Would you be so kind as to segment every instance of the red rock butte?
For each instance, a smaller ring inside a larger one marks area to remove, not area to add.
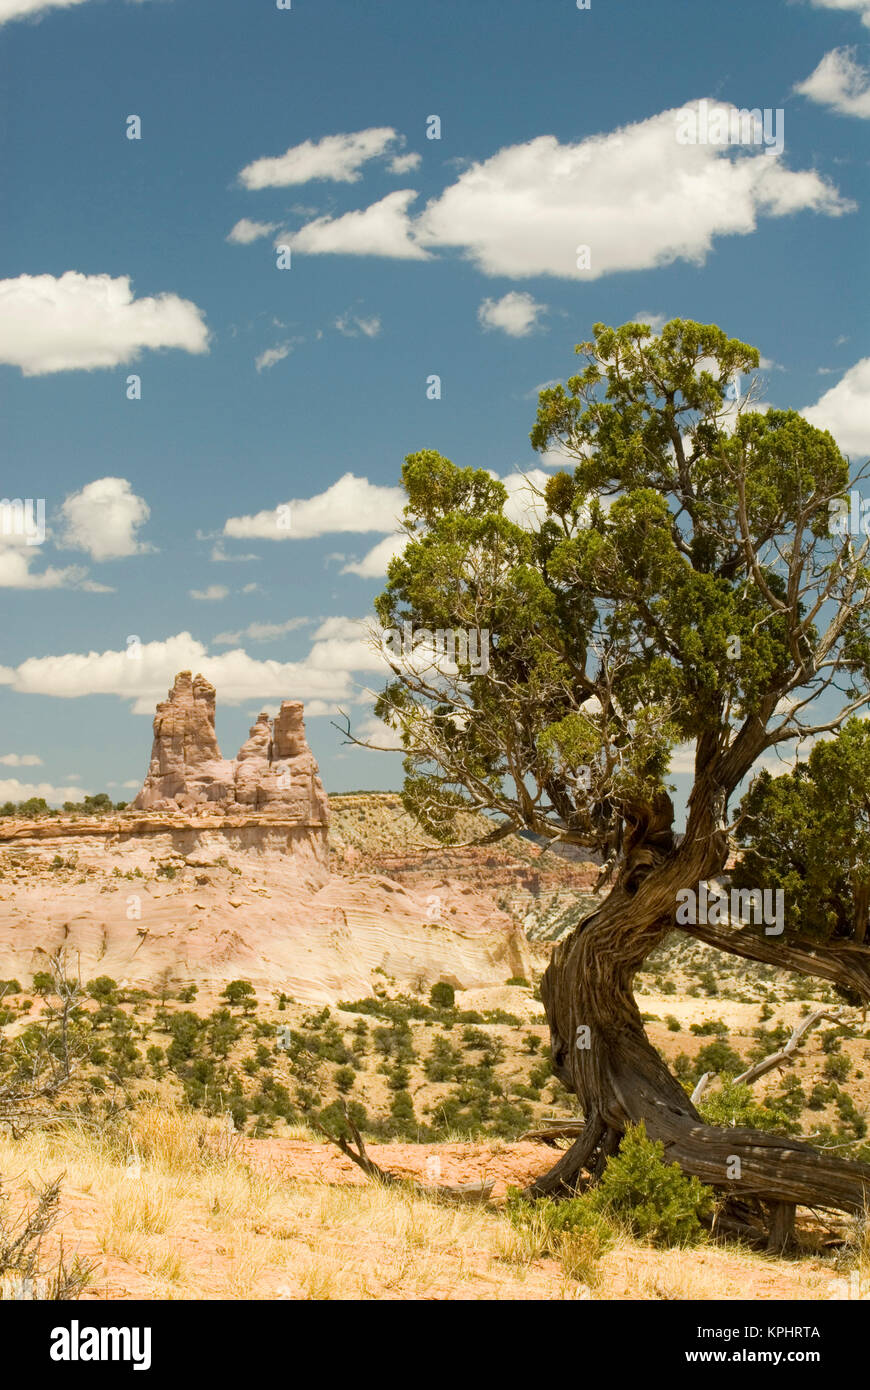
[[[273,722],[267,713],[260,714],[235,759],[223,759],[215,731],[215,688],[201,675],[183,671],[177,675],[167,700],[158,704],[154,720],[151,760],[143,786],[131,805],[133,811],[223,815],[253,812],[315,828],[322,827],[325,839],[329,816],[328,801],[319,776],[318,766],[305,738],[302,701],[284,701]]]

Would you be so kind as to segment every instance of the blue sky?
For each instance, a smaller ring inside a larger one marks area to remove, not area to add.
[[[726,7],[675,2],[522,0],[294,0],[288,11],[267,0],[0,0],[5,207],[0,222],[0,376],[4,498],[45,498],[47,534],[39,546],[0,533],[3,644],[0,653],[0,800],[39,793],[57,802],[74,786],[129,796],[147,768],[152,707],[184,665],[201,671],[218,686],[218,733],[225,756],[233,756],[258,710],[300,697],[328,790],[399,785],[398,760],[346,748],[330,721],[340,705],[365,729],[378,676],[357,624],[370,613],[395,528],[398,474],[404,455],[426,446],[509,479],[519,516],[524,506],[522,471],[542,467],[528,443],[537,386],[573,371],[573,349],[595,323],[683,316],[716,323],[762,350],[765,401],[808,411],[856,460],[870,452],[870,328],[867,305],[870,0],[750,0]],[[782,112],[783,148],[687,146],[674,137],[675,114],[696,101]],[[278,269],[276,244],[291,246],[291,268]],[[441,399],[426,398],[429,375],[441,376]],[[579,244],[590,247],[590,269],[576,268]],[[131,374],[140,377],[141,400],[126,398]],[[127,139],[130,115],[141,119],[141,139]],[[279,526],[277,508],[290,502],[290,529]]]

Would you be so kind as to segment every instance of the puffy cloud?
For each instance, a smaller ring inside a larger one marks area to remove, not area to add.
[[[82,588],[101,588],[87,582],[87,569],[81,566],[71,566],[60,568],[50,566],[38,571],[30,568],[40,556],[41,544],[28,544],[26,535],[11,531],[4,525],[0,534],[0,588],[37,589]]]
[[[407,501],[401,488],[375,485],[348,472],[324,492],[308,499],[292,501],[277,509],[262,511],[255,515],[228,518],[224,527],[225,535],[237,538],[307,539],[335,532],[391,532]]]
[[[0,282],[0,362],[18,366],[26,377],[64,371],[114,367],[133,360],[145,349],[178,348],[193,354],[207,352],[208,334],[202,311],[194,303],[169,293],[135,300],[128,276],[88,275],[69,270],[62,275],[23,275]]]
[[[229,242],[235,244],[247,245],[261,238],[268,237],[278,229],[279,223],[262,222],[242,217],[233,227],[225,239]]]
[[[47,782],[33,783],[24,783],[17,779],[0,779],[0,802],[10,801],[15,802],[32,798],[43,798],[48,804],[61,805],[65,800],[80,802],[85,794],[88,794],[84,788],[78,785],[56,786]]]
[[[42,765],[42,760],[38,755],[10,753],[11,754],[0,755],[0,764],[7,766],[33,766]]]
[[[281,156],[258,158],[240,171],[239,180],[250,190],[296,185],[319,179],[352,184],[360,179],[362,166],[372,159],[382,156],[401,140],[393,128],[368,128],[360,132],[327,136],[318,141],[307,140],[299,145],[291,147]]]
[[[164,700],[178,670],[188,669],[199,672],[219,690],[222,702],[233,704],[291,697],[318,702],[308,713],[334,713],[338,704],[370,697],[354,672],[387,672],[384,661],[370,644],[366,620],[333,619],[316,629],[308,655],[301,661],[262,660],[252,657],[240,646],[219,654],[209,654],[207,646],[186,631],[165,639],[123,649],[28,658],[16,668],[0,668],[0,682],[19,693],[69,698],[108,693],[133,702],[133,713],[151,715],[158,700]]]
[[[62,541],[67,547],[87,551],[96,562],[146,553],[154,548],[138,539],[137,531],[150,517],[150,509],[145,500],[135,494],[129,481],[118,477],[107,477],[95,480],[66,498],[60,510],[65,524]]]
[[[281,233],[294,250],[313,255],[326,254],[374,255],[400,259],[428,260],[430,254],[413,239],[413,224],[408,214],[408,208],[418,195],[414,190],[397,190],[365,209],[352,211],[337,217],[322,216],[308,223],[295,233]]]
[[[531,294],[523,292],[508,292],[500,300],[485,299],[480,306],[478,312],[478,320],[485,329],[497,329],[513,337],[521,337],[530,334],[538,323],[539,316],[546,311],[547,306],[536,302]]]
[[[422,156],[418,153],[408,153],[403,155],[398,155],[391,160],[388,167],[390,172],[397,175],[401,175],[417,169],[422,164]]]
[[[840,381],[823,395],[817,403],[801,412],[811,424],[830,431],[842,451],[851,455],[864,456],[870,454],[870,356],[860,360],[846,371]]]
[[[700,101],[573,144],[563,144],[548,134],[501,150],[487,160],[473,164],[415,219],[408,211],[417,194],[411,190],[398,190],[371,206],[336,217],[317,217],[294,234],[282,233],[294,248],[314,254],[378,255],[423,260],[435,248],[456,248],[486,274],[516,277],[545,274],[573,279],[594,279],[610,273],[651,268],[683,260],[702,264],[718,235],[745,235],[755,230],[760,216],[784,216],[802,209],[837,215],[854,207],[814,170],[787,170],[776,150],[756,144],[683,143],[687,113],[700,116]],[[719,114],[728,122],[736,118],[737,108],[707,99],[702,110],[711,127]],[[580,247],[589,247],[590,263],[577,265]]]
[[[813,73],[803,82],[795,85],[796,92],[821,105],[830,107],[842,114],[870,119],[870,72],[856,61],[854,48],[839,48],[825,54]]]
[[[220,601],[224,599],[228,596],[229,591],[227,587],[219,584],[213,584],[202,590],[192,589],[189,592],[190,597],[195,600],[204,601]]]
[[[349,562],[343,566],[341,573],[352,574],[365,578],[378,578],[386,575],[389,562],[405,548],[407,537],[403,534],[389,535],[376,545],[359,561]]]
[[[486,274],[515,277],[541,275],[592,279],[617,271],[645,269],[684,260],[702,264],[717,236],[753,232],[760,215],[780,216],[802,208],[836,214],[850,206],[816,172],[787,171],[777,156],[758,147],[679,142],[677,137],[686,112],[698,104],[691,103],[609,133],[564,145],[550,134],[505,149],[464,171],[455,183],[428,205],[412,231],[421,245],[458,248]],[[590,267],[577,269],[578,246],[590,247]],[[707,115],[735,108],[708,101]]]

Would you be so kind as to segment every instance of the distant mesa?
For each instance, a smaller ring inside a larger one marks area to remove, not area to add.
[[[229,814],[239,811],[265,813],[304,824],[326,826],[329,818],[328,801],[319,776],[318,766],[305,738],[302,701],[284,701],[274,721],[261,712],[235,759],[223,759],[215,732],[215,689],[202,675],[184,671],[177,674],[167,700],[158,704],[154,720],[151,762],[142,788],[130,806],[133,811]]]

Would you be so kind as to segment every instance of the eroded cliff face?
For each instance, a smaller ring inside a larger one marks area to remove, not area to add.
[[[386,986],[405,992],[443,980],[468,989],[503,985],[509,977],[530,977],[531,957],[523,932],[486,894],[437,870],[400,885],[367,862],[355,867],[341,851],[330,875],[327,799],[305,734],[302,703],[285,701],[274,720],[261,713],[235,760],[223,759],[215,733],[215,690],[203,677],[184,671],[157,709],[150,765],[143,787],[129,809],[109,815],[4,819],[0,825],[0,977],[42,970],[46,952],[65,951],[85,979],[106,973],[120,982],[150,989],[158,977],[215,989],[237,977],[305,1001],[333,1002],[367,996]]]
[[[487,898],[462,884],[435,881],[412,889],[376,875],[328,875],[312,849],[311,828],[264,816],[201,817],[147,812],[62,824],[48,820],[21,823],[14,840],[0,841],[0,978],[26,978],[45,967],[45,957],[61,949],[84,981],[105,973],[121,984],[153,990],[158,979],[218,992],[230,979],[247,978],[260,990],[282,991],[298,1001],[328,1003],[369,996],[385,987],[404,993],[445,979],[461,989],[499,986],[512,977],[530,977],[531,957],[522,931]]]
[[[223,759],[215,733],[215,688],[200,675],[180,671],[166,701],[159,703],[154,721],[151,760],[142,790],[131,804],[131,810],[204,814],[232,814],[239,810],[272,814],[324,831],[328,823],[328,801],[319,777],[317,763],[306,741],[302,702],[284,701],[274,723],[266,713],[260,714],[235,760]]]

